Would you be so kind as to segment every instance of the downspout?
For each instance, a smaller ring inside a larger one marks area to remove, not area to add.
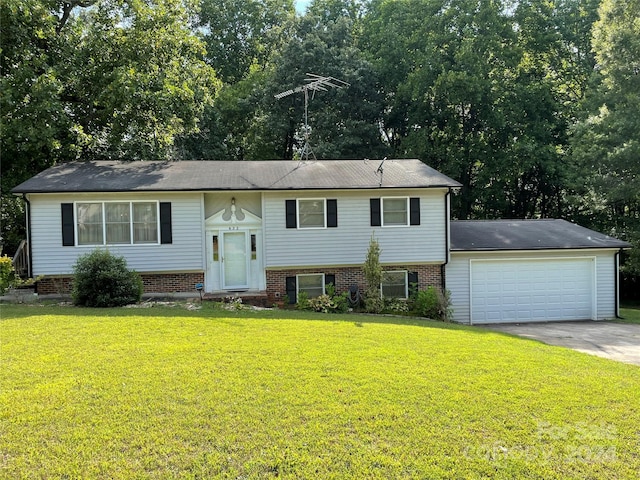
[[[31,205],[26,193],[21,195],[26,205],[25,213],[26,225],[26,232],[27,250],[28,260],[27,264],[28,268],[27,275],[28,273],[28,278],[32,278],[32,246],[30,237],[31,227],[31,214],[30,216]],[[36,294],[37,292],[37,284],[36,286]]]
[[[445,203],[444,201],[445,209],[445,262],[441,266],[441,275],[442,289],[443,295],[446,291],[446,266],[449,262],[450,246],[449,244],[450,212],[449,204],[450,200],[451,189],[450,186],[445,195]]]
[[[614,260],[614,266],[615,270],[614,279],[614,293],[615,297],[614,301],[615,305],[615,317],[618,319],[622,318],[620,315],[620,296],[619,291],[620,285],[619,276],[620,278],[619,261],[622,250],[622,248],[615,253]]]

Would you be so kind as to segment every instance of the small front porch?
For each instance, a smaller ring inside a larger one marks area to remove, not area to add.
[[[241,299],[242,304],[260,307],[270,307],[268,296],[266,291],[251,291],[235,292],[228,291],[224,292],[220,292],[204,293],[202,297],[202,301],[208,301],[232,303],[236,299]]]

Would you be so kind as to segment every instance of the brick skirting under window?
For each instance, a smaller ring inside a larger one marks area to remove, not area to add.
[[[357,285],[362,293],[366,288],[366,284],[361,266],[354,267],[334,268],[323,268],[280,270],[266,270],[266,278],[268,302],[271,304],[278,301],[286,301],[286,277],[289,277],[301,274],[315,274],[322,273],[335,275],[336,291],[338,293],[346,291],[353,285]],[[425,289],[429,286],[433,286],[439,288],[443,286],[441,271],[441,265],[427,264],[429,265],[386,265],[382,268],[387,271],[404,270],[411,272],[417,272],[418,276],[418,289]]]
[[[144,293],[196,293],[195,286],[198,283],[204,283],[204,272],[187,273],[141,274],[143,281],[144,289]],[[67,295],[71,293],[72,285],[72,277],[45,277],[37,283],[37,292],[40,294],[50,294]]]

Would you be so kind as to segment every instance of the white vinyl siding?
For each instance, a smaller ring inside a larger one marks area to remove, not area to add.
[[[204,271],[203,237],[204,239],[203,224],[202,194],[176,194],[164,193],[142,194],[125,193],[121,194],[80,194],[76,195],[32,194],[29,197],[31,205],[31,231],[33,275],[69,275],[78,257],[97,248],[106,248],[111,252],[125,257],[128,267],[140,272]],[[104,201],[120,201],[124,203],[133,201],[152,202],[172,202],[172,243],[161,245],[134,244],[99,246],[62,246],[61,217],[61,203],[99,203]]]
[[[451,259],[446,268],[446,287],[451,293],[451,301],[453,309],[453,320],[462,323],[469,323],[472,316],[473,296],[477,297],[479,292],[473,292],[472,283],[472,260],[479,263],[483,260],[521,263],[523,269],[530,269],[537,262],[564,263],[567,267],[578,273],[588,262],[592,267],[595,262],[595,278],[579,278],[583,295],[590,295],[588,315],[598,320],[615,318],[615,252],[611,250],[604,251],[586,250],[561,250],[563,251],[493,252],[452,252]],[[584,310],[587,299],[575,293],[575,311],[558,312],[558,317],[577,318],[582,316],[580,310]],[[545,278],[544,282],[551,291],[553,285],[558,285],[558,289],[563,289],[566,303],[570,301],[571,289],[562,287],[562,278]],[[551,315],[553,298],[549,298],[546,315]],[[509,308],[504,298],[493,299],[502,303],[505,310]],[[474,323],[478,323],[477,319],[473,318]],[[512,321],[520,321],[515,317]],[[506,319],[496,321],[508,321]],[[523,316],[527,313],[521,312]]]
[[[380,262],[388,264],[409,264],[442,263],[446,260],[445,215],[445,189],[393,190],[393,196],[420,197],[420,224],[401,229],[401,235],[396,228],[370,227],[370,198],[374,197],[371,191],[332,191],[331,196],[337,199],[338,227],[329,229],[286,229],[285,200],[291,198],[291,194],[286,192],[264,192],[263,200],[265,235],[265,264],[267,268],[326,265],[359,265],[364,262],[372,234],[381,246]],[[318,198],[318,192],[309,192],[307,198]],[[301,192],[296,192],[296,198],[304,198]]]

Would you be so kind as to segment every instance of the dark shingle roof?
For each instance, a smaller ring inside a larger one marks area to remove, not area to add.
[[[342,160],[290,161],[187,161],[165,162],[75,162],[58,165],[40,173],[13,189],[13,193],[164,191],[262,190],[334,189],[406,188],[461,187],[459,183],[418,160],[388,160],[384,162],[382,180],[377,170],[381,160]]]
[[[565,249],[608,248],[629,248],[630,244],[612,237],[560,219],[542,219],[538,220],[492,220],[452,221],[450,230],[452,251],[480,251]]]

